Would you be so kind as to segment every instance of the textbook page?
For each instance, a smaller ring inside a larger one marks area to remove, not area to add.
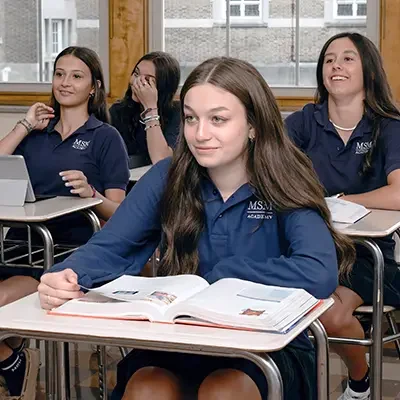
[[[183,303],[178,304],[166,312],[166,316],[176,322],[188,323],[191,319],[186,316],[192,317],[191,323],[201,322],[205,324],[208,322],[222,326],[276,332],[285,332],[315,306],[320,302],[304,290],[263,285],[238,279],[228,278],[219,281],[193,296]],[[184,317],[180,320],[179,316]]]
[[[166,277],[154,277],[150,278],[124,275],[96,289],[91,289],[83,288],[89,291],[83,298],[72,300],[57,308],[50,311],[50,314],[59,314],[78,315],[92,317],[123,319],[140,319],[154,321],[165,321],[164,314],[167,309],[185,300],[194,294],[210,286],[205,279],[195,275],[182,275]]]
[[[331,214],[333,222],[349,224],[355,223],[357,221],[362,218],[371,211],[361,205],[338,198],[332,197],[325,197],[326,202]]]

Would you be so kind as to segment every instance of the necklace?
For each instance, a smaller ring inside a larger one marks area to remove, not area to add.
[[[329,120],[335,128],[343,131],[352,131],[356,128],[358,124],[357,123],[354,127],[350,128],[344,128],[336,124],[330,119]]]

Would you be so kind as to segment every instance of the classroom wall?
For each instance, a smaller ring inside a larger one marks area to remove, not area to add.
[[[23,119],[28,108],[26,107],[0,107],[0,138],[4,137],[8,132],[12,130],[18,120]]]

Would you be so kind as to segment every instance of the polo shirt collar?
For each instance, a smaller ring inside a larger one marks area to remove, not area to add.
[[[203,176],[201,183],[201,189],[203,201],[208,202],[214,201],[220,199],[221,199],[220,193],[212,181],[208,176]],[[234,194],[235,198],[235,204],[241,201],[251,197],[255,195],[255,189],[251,186],[249,184],[245,184],[240,187]]]
[[[333,125],[329,120],[328,109],[328,102],[326,101],[321,104],[316,104],[314,113],[314,117],[317,123],[324,128],[325,131],[329,131],[337,134],[337,132]],[[351,139],[356,138],[362,137],[366,133],[372,133],[372,124],[369,118],[364,114],[361,121],[351,136]]]
[[[88,120],[71,135],[73,135],[77,134],[84,133],[89,130],[93,130],[99,127],[104,124],[103,122],[99,120],[93,114],[91,115],[90,115]],[[61,117],[56,117],[51,120],[50,121],[48,126],[47,127],[47,133],[51,133],[55,132],[55,127],[58,122],[60,118]]]

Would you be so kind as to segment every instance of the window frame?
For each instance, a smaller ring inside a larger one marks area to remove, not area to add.
[[[230,7],[235,6],[239,6],[239,16],[230,15],[231,21],[233,22],[237,19],[247,21],[257,20],[258,22],[261,18],[262,20],[263,10],[263,1],[261,0],[231,0]],[[255,16],[246,16],[245,14],[246,10],[246,6],[250,6],[251,5],[258,5],[259,7],[259,15]]]
[[[65,20],[59,19],[52,19],[51,22],[52,23],[51,46],[52,51],[51,52],[52,56],[55,57],[62,50],[64,42],[64,26]],[[57,38],[57,42],[55,42],[55,34],[57,35],[56,40]],[[57,29],[55,30],[54,28],[56,24]],[[56,46],[56,52],[55,49],[55,44]]]
[[[269,15],[268,13],[269,5],[269,0],[248,0],[250,1],[242,0],[229,0],[232,2],[229,6],[236,5],[235,3],[239,3],[240,7],[244,9],[245,4],[251,5],[254,3],[259,4],[260,8],[260,16],[234,16],[230,15],[230,26],[242,26],[249,27],[266,26]],[[226,0],[212,0],[213,16],[213,24],[217,26],[226,26]],[[155,1],[149,0],[151,4]]]
[[[334,0],[333,3],[334,8],[333,11],[333,16],[335,20],[364,20],[368,17],[366,16],[358,16],[357,14],[357,10],[358,4],[366,4],[367,6],[368,1],[366,0]],[[338,8],[340,4],[351,4],[352,8],[352,15],[347,16],[341,15],[338,14]]]

